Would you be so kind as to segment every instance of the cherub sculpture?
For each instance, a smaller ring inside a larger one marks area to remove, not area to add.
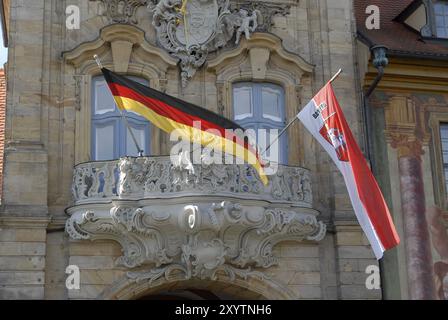
[[[243,33],[245,34],[246,39],[250,39],[250,32],[254,32],[258,26],[258,19],[257,10],[254,10],[250,16],[248,15],[248,11],[243,9],[240,9],[239,14],[241,18],[241,24],[237,30],[236,33],[236,39],[235,44],[238,44]]]
[[[182,4],[182,0],[160,0],[151,11],[153,12],[153,25],[156,26],[156,27],[160,25],[161,20],[169,20],[175,17],[177,15],[171,11],[172,8],[180,6]]]

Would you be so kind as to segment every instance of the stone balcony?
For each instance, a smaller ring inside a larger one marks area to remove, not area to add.
[[[105,239],[117,241],[123,249],[123,255],[116,261],[117,265],[131,270],[127,274],[131,279],[154,281],[162,277],[169,277],[171,273],[182,274],[186,280],[194,277],[214,279],[219,272],[231,277],[265,276],[260,270],[278,263],[272,248],[281,241],[319,241],[325,236],[326,226],[316,219],[318,212],[312,208],[312,194],[310,172],[301,167],[280,166],[276,175],[270,176],[268,185],[264,186],[251,166],[243,165],[195,165],[189,169],[172,163],[169,157],[142,157],[138,158],[124,158],[114,161],[81,163],[75,167],[72,190],[75,204],[66,210],[69,215],[65,229],[73,240],[90,240]]]

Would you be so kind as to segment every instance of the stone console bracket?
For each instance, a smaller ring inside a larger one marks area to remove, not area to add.
[[[129,269],[128,277],[137,281],[144,280],[152,282],[160,278],[180,273],[186,278],[215,279],[220,273],[232,278],[254,276],[262,279],[265,275],[253,268],[268,268],[278,263],[273,248],[281,241],[320,241],[326,234],[326,225],[316,219],[318,212],[311,208],[312,197],[309,171],[303,168],[280,166],[276,175],[269,177],[269,184],[264,186],[249,165],[196,165],[192,168],[185,168],[180,164],[173,164],[168,157],[142,157],[138,158],[123,158],[117,161],[82,163],[74,169],[73,191],[75,205],[66,210],[70,217],[66,223],[66,231],[73,240],[114,240],[122,246],[123,255],[116,260],[117,265]]]
[[[217,274],[222,273],[232,278],[236,276],[245,278],[249,276],[266,277],[261,273],[251,268],[267,268],[277,264],[277,259],[273,253],[274,246],[282,241],[319,241],[325,236],[326,225],[317,221],[314,213],[303,213],[298,210],[260,207],[240,204],[235,202],[225,201],[219,203],[180,204],[152,205],[137,208],[131,204],[117,204],[109,210],[78,210],[67,220],[66,230],[72,239],[81,240],[95,240],[100,239],[117,241],[122,247],[123,255],[116,260],[117,265],[134,270],[127,275],[132,279],[154,281],[163,276],[168,277],[171,272],[183,272],[185,279],[196,278],[216,280]]]

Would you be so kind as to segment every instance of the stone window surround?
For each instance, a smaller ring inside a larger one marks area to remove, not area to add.
[[[445,35],[443,36],[439,35],[437,30],[440,26],[437,23],[437,16],[439,15],[436,9],[436,8],[438,5],[442,5],[442,7],[445,7],[445,11],[448,7],[448,2],[444,1],[438,1],[433,4],[434,12],[433,11],[434,17],[434,22],[433,20],[434,28],[434,34],[436,37],[445,39],[448,38],[448,23],[447,25],[444,21],[443,27],[445,27]],[[448,16],[444,15],[442,16],[445,18]]]
[[[426,18],[427,20],[421,31],[422,36],[425,38],[433,39],[448,40],[448,38],[440,37],[438,37],[437,32],[436,18],[435,5],[438,2],[446,2],[446,0],[422,0],[422,4],[425,6],[426,14]]]
[[[244,39],[236,49],[223,52],[215,58],[208,61],[207,70],[216,73],[216,82],[218,101],[218,111],[230,119],[234,119],[233,108],[233,84],[241,82],[265,82],[281,86],[284,90],[285,117],[287,122],[297,115],[302,100],[312,99],[312,92],[304,92],[303,78],[313,73],[314,66],[307,62],[303,58],[284,49],[280,39],[275,35],[268,33],[254,33],[249,40]],[[287,163],[291,165],[303,165],[303,151],[302,140],[297,143],[288,145],[288,156]],[[300,135],[300,126],[293,126],[288,131],[288,141],[294,141],[293,138]]]
[[[269,128],[268,134],[271,129],[277,129],[279,133],[286,124],[287,120],[285,117],[285,110],[284,97],[285,95],[283,86],[281,86],[267,82],[252,82],[237,82],[233,83],[232,94],[233,96],[235,93],[235,86],[242,86],[251,88],[250,92],[253,110],[251,110],[251,114],[242,119],[236,120],[235,116],[231,119],[239,124],[244,128],[249,128],[253,129],[260,128]],[[274,90],[281,90],[280,93],[279,107],[277,115],[279,120],[274,120],[271,118],[265,117],[263,113],[263,106],[257,108],[255,102],[259,99],[263,105],[262,90],[266,88],[274,88]],[[282,164],[287,164],[288,144],[287,135],[283,135],[278,141],[278,161]],[[233,101],[232,109],[235,114],[236,108],[235,101]]]
[[[74,67],[72,73],[76,80],[78,106],[76,112],[75,147],[75,164],[77,164],[91,160],[91,97],[92,79],[102,74],[93,58],[94,53],[101,57],[103,66],[116,72],[149,80],[149,86],[165,92],[166,75],[168,68],[175,68],[177,62],[164,51],[149,44],[145,38],[144,31],[134,26],[122,24],[116,24],[101,28],[99,37],[94,41],[83,43],[71,50],[63,53],[63,57],[66,63]],[[160,155],[162,146],[160,129],[151,126],[151,153]]]
[[[109,109],[105,112],[101,113],[95,113],[95,101],[92,101],[91,110],[91,125],[99,127],[109,126],[112,125],[113,131],[113,144],[116,149],[112,148],[112,152],[116,154],[112,157],[116,159],[118,155],[126,155],[130,138],[129,130],[126,126],[119,111],[115,105],[111,106],[114,109]],[[139,141],[139,145],[143,150],[146,155],[151,153],[150,143],[151,133],[151,126],[150,122],[141,116],[131,113],[127,113],[126,117],[133,131],[137,128],[137,130],[144,130],[144,135],[143,142]],[[102,82],[104,86],[107,86],[104,77],[93,77],[92,80],[93,84],[91,88],[91,92],[92,100],[95,100],[95,83]],[[95,154],[95,144],[99,144],[95,137],[94,128],[91,133],[91,153]],[[132,77],[131,79],[147,86],[150,82],[146,79]],[[134,155],[137,155],[138,151],[133,142],[131,142],[131,148],[135,148],[135,152]],[[111,98],[113,103],[112,94],[109,98]],[[91,154],[91,158],[95,157]],[[138,140],[138,135],[135,136]]]
[[[434,168],[435,175],[434,176],[434,184],[435,196],[436,204],[445,210],[448,210],[448,191],[445,184],[444,171],[444,167],[442,155],[442,150],[440,128],[441,124],[448,123],[448,115],[444,113],[439,113],[435,112],[430,114],[429,120],[432,140],[432,145],[431,143]]]

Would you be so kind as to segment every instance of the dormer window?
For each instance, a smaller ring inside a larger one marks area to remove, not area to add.
[[[420,33],[427,43],[428,42],[448,39],[448,0],[421,0],[419,1],[414,1],[403,11],[397,16],[394,20],[402,23]]]
[[[436,36],[439,38],[448,38],[448,1],[438,1],[438,2],[434,4],[435,25],[436,29]]]

